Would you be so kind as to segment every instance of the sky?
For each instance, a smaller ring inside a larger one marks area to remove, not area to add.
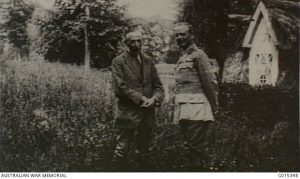
[[[163,18],[174,20],[176,16],[176,2],[179,0],[117,0],[117,2],[121,5],[127,5],[129,14],[134,17],[150,17],[155,16],[157,15],[162,17]],[[44,8],[51,8],[52,4],[53,4],[54,0],[24,0],[27,1],[31,1],[37,3]]]
[[[134,17],[150,17],[158,15],[159,16],[169,19],[174,20],[176,16],[176,2],[179,0],[118,0],[120,4],[124,5],[124,4],[128,5],[128,9],[129,13],[130,14]]]

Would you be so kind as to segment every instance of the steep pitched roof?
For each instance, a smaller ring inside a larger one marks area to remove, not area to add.
[[[252,17],[253,21],[251,22],[246,34],[243,44],[243,47],[251,47],[252,40],[256,30],[258,24],[261,17],[265,19],[268,31],[270,32],[271,38],[274,44],[277,45],[281,49],[289,49],[294,46],[299,44],[299,40],[300,14],[299,16],[300,10],[300,4],[299,0],[261,0],[258,4],[254,14]]]
[[[272,24],[268,10],[265,5],[262,1],[260,1],[256,8],[256,9],[252,17],[252,20],[250,24],[244,39],[243,43],[243,47],[252,47],[252,43],[258,27],[261,21],[261,19],[264,19],[267,29],[270,34],[271,39],[276,46],[278,43],[275,33],[273,29]]]

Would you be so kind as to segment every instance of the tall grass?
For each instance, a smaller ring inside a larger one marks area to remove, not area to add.
[[[86,154],[79,154],[84,150],[90,149],[93,150],[108,144],[112,143],[113,105],[113,98],[112,94],[110,73],[106,72],[92,71],[86,75],[81,67],[50,63],[39,60],[25,62],[23,61],[4,61],[1,65],[1,145],[1,167],[2,171],[26,170],[31,171],[39,166],[38,170],[62,171],[67,170],[85,162]],[[60,162],[65,160],[69,161],[62,166]],[[76,165],[71,167],[68,165]]]
[[[4,172],[13,171],[42,171],[46,172],[65,171],[120,171],[112,161],[112,154],[115,143],[115,131],[113,125],[114,112],[116,107],[111,85],[111,74],[108,70],[84,72],[82,67],[45,62],[41,60],[19,61],[1,61],[0,67],[1,71],[0,82],[1,86],[0,135],[0,171]],[[151,153],[147,160],[136,159],[134,154],[130,153],[129,162],[123,171],[245,171],[299,171],[299,152],[298,148],[299,140],[297,123],[298,119],[285,119],[269,123],[268,127],[260,126],[260,120],[253,122],[253,117],[248,113],[232,109],[232,92],[228,91],[222,95],[229,98],[223,99],[226,103],[216,117],[217,121],[210,126],[206,143],[201,146],[202,153],[193,157],[197,163],[191,164],[182,145],[181,133],[177,125],[172,124],[173,111],[172,92],[174,84],[173,67],[158,67],[168,97],[161,107],[157,109],[155,135]]]

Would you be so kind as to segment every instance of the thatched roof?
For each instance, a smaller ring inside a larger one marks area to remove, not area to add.
[[[295,45],[299,45],[299,40],[300,18],[300,1],[298,0],[262,0],[266,7],[267,7],[272,25],[273,28],[279,44],[278,44],[280,49],[289,49]]]
[[[259,2],[263,2],[267,9],[271,23],[273,29],[277,40],[279,49],[286,50],[290,50],[291,48],[298,49],[299,45],[299,40],[300,18],[300,0],[260,0],[262,1],[253,0],[258,6]],[[230,14],[229,17],[230,22],[233,23],[238,24],[239,30],[235,32],[234,37],[235,35],[235,42],[231,46],[229,50],[227,55],[230,55],[240,49],[246,33],[252,18],[249,19],[246,15],[242,15]],[[253,9],[256,10],[256,8]]]

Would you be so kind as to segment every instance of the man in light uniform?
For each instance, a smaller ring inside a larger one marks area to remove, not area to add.
[[[181,127],[184,138],[186,150],[199,152],[199,146],[203,145],[208,127],[214,120],[214,114],[217,110],[217,83],[210,69],[211,67],[210,60],[203,50],[199,49],[194,42],[193,30],[191,25],[183,22],[175,25],[175,29],[174,29],[176,41],[181,51],[180,59],[177,63],[175,77],[176,84],[175,91],[175,104],[174,119]]]

